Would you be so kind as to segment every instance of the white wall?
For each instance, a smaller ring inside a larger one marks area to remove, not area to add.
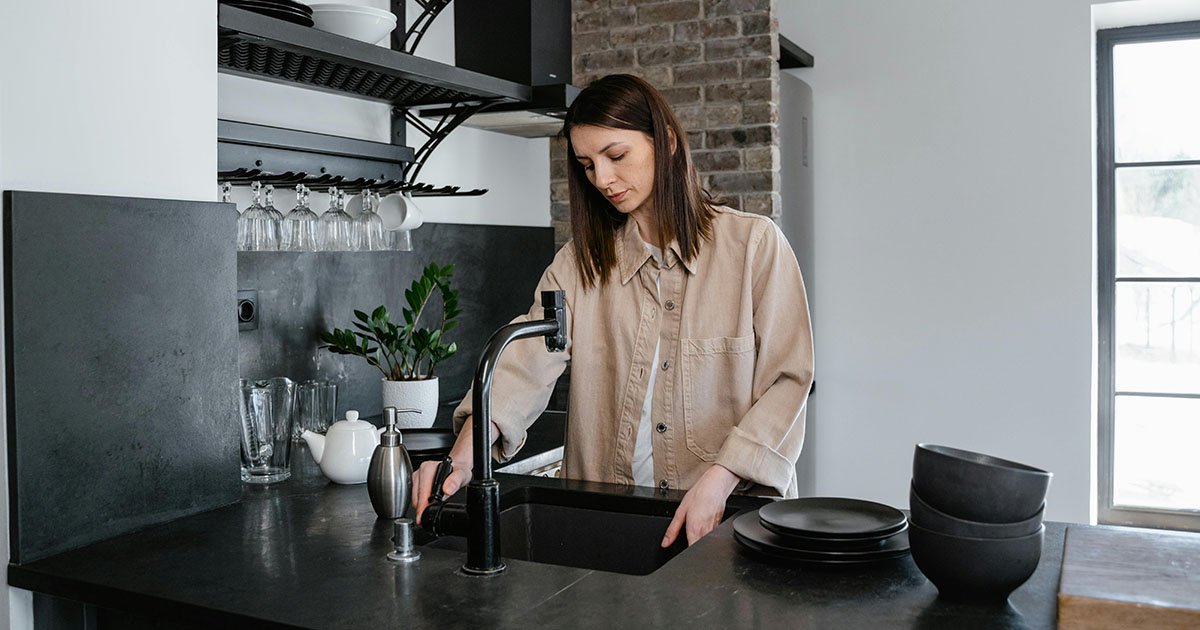
[[[197,0],[172,4],[168,12],[158,0],[109,0],[102,2],[0,0],[0,185],[0,189],[10,189],[182,199],[211,199],[214,193],[216,96],[215,59],[215,10],[212,2]],[[9,588],[11,599],[0,596],[0,626],[18,628],[32,627],[28,593]],[[4,518],[7,524],[7,463],[0,468]],[[8,526],[0,528],[0,549],[8,550]],[[8,451],[0,447],[0,459]]]
[[[795,72],[814,89],[815,242],[813,307],[821,424],[815,443],[818,494],[854,496],[906,506],[913,445],[924,440],[978,450],[1044,467],[1055,472],[1046,517],[1057,520],[1088,521],[1091,498],[1093,216],[1090,4],[1087,0],[989,3],[948,0],[844,0],[778,3],[781,32],[815,55],[816,68]]]
[[[815,450],[817,493],[861,497],[906,506],[913,444],[923,441],[951,444],[1041,466],[1054,472],[1046,517],[1056,520],[1088,521],[1094,518],[1094,81],[1094,29],[1200,19],[1200,4],[1192,0],[962,2],[958,0],[808,0],[778,2],[780,32],[815,55],[816,68],[791,71],[814,87],[815,205],[810,301],[814,312],[820,429],[806,447]]]
[[[425,183],[487,189],[488,193],[482,197],[423,198],[419,201],[427,222],[548,227],[550,223],[549,183],[549,145],[547,139],[526,139],[461,126],[440,144],[418,176]],[[219,75],[219,115],[223,118],[386,142],[390,131],[389,106],[238,77]],[[454,65],[453,6],[452,2],[435,20],[418,47],[416,55]],[[284,211],[294,205],[294,192],[280,191],[275,205]],[[410,125],[407,140],[416,149],[426,138]],[[319,213],[328,205],[324,194],[313,197],[312,208]],[[240,208],[248,205],[249,194],[243,187],[234,197]],[[416,3],[409,0],[406,17],[411,22],[419,13]],[[387,0],[358,0],[358,4],[387,8]]]
[[[0,0],[0,40],[4,119],[0,124],[0,140],[5,156],[4,188],[81,193],[209,200],[215,192],[211,172],[215,163],[215,15],[212,3],[200,1],[174,3],[168,12],[155,0],[115,0],[103,2]]]

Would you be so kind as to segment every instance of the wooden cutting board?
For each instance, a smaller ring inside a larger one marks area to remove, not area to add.
[[[1200,534],[1165,532],[1124,528],[1084,527],[1068,527],[1066,534],[1062,569],[1058,597],[1058,627],[1065,629],[1107,629],[1152,628],[1157,630],[1200,629]]]

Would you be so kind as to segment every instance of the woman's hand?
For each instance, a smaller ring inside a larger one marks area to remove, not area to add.
[[[451,450],[452,470],[443,485],[443,495],[449,497],[471,480],[473,467],[473,438],[472,417],[468,416],[465,421]],[[420,525],[422,515],[429,502],[439,461],[429,461],[422,464],[413,474],[412,503],[416,511],[416,522]],[[500,430],[493,421],[491,427],[491,439],[493,444],[500,436]]]
[[[695,485],[687,492],[665,534],[661,545],[664,549],[674,543],[681,529],[685,529],[689,546],[709,533],[720,524],[727,499],[740,481],[738,477],[722,466],[715,464],[704,472]]]
[[[416,523],[420,525],[422,515],[429,503],[438,466],[441,461],[426,461],[413,473],[412,484],[412,503],[416,512]],[[472,478],[472,472],[469,456],[466,465],[460,464],[457,458],[453,458],[452,471],[447,477],[442,488],[444,496],[448,497],[456,492]]]

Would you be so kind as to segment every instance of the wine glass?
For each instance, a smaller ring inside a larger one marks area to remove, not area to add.
[[[330,200],[330,207],[320,218],[320,222],[323,229],[323,243],[322,250],[327,251],[351,251],[351,233],[353,225],[353,220],[344,210],[344,194],[336,188],[330,188],[329,192]]]
[[[297,204],[283,219],[281,223],[281,249],[288,251],[318,251],[320,241],[320,225],[318,216],[308,207],[308,188],[302,184],[296,186],[297,198]]]
[[[273,198],[274,186],[270,184],[265,186],[265,211],[268,217],[269,222],[267,226],[270,232],[268,240],[276,245],[270,249],[278,250],[281,246],[281,224],[283,216],[281,212],[273,206]]]
[[[239,219],[239,237],[238,249],[242,251],[267,251],[278,248],[278,241],[271,240],[270,218],[261,202],[262,186],[260,182],[254,181],[251,186],[253,202],[242,214]]]
[[[233,206],[235,219],[237,220],[237,230],[235,238],[235,244],[239,249],[244,237],[243,234],[244,226],[241,218],[241,214],[235,205]],[[229,181],[221,182],[220,197],[222,203],[227,203],[234,204],[232,197],[232,184]]]
[[[362,192],[362,212],[354,220],[354,234],[355,238],[354,247],[355,251],[373,251],[384,249],[384,239],[383,222],[375,210],[378,204],[378,195],[368,189]]]

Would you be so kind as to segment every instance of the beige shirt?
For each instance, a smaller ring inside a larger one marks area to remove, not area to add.
[[[689,489],[713,463],[719,463],[744,480],[766,486],[787,497],[797,496],[795,465],[803,444],[806,404],[813,377],[812,339],[806,294],[795,255],[777,226],[766,218],[719,207],[713,221],[713,239],[703,242],[698,256],[689,263],[682,262],[675,242],[667,248],[662,269],[646,248],[632,219],[616,232],[618,264],[607,284],[584,290],[578,279],[573,242],[563,246],[540,280],[531,310],[513,321],[543,319],[539,291],[562,289],[567,303],[567,352],[549,353],[540,338],[515,341],[502,353],[493,382],[492,418],[502,435],[493,447],[493,456],[502,463],[515,455],[525,443],[527,428],[545,409],[555,383],[570,359],[571,377],[564,469],[568,478],[633,485],[632,458],[656,342],[660,353],[653,395],[653,471],[660,487]],[[470,392],[453,414],[457,431],[472,412]],[[657,292],[654,272],[661,271]]]

